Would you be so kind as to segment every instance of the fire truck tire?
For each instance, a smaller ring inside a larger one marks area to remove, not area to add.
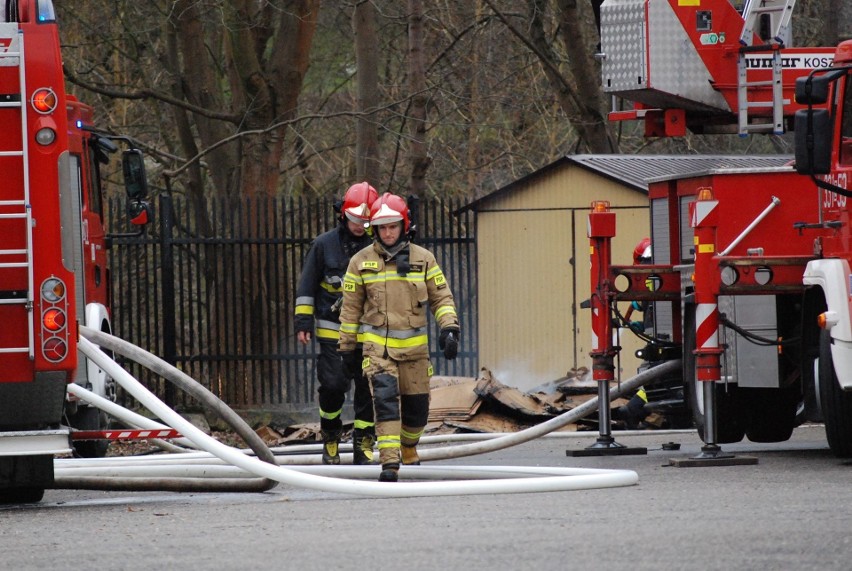
[[[695,356],[693,352],[695,347],[695,305],[685,305],[683,321],[684,326],[683,337],[683,368],[684,392],[699,436],[706,444],[703,388],[701,382],[696,379]],[[740,442],[745,436],[744,419],[737,392],[738,387],[731,384],[727,386],[721,383],[716,383],[716,409],[717,427],[716,444],[722,444]]]
[[[820,344],[818,372],[819,378],[819,394],[827,441],[832,451],[837,457],[844,458],[852,457],[852,393],[846,393],[841,389],[836,376],[830,349],[830,332],[822,331],[820,335]]]
[[[14,504],[37,503],[43,499],[45,488],[29,487],[23,487],[21,488],[11,488],[0,490],[0,504]]]
[[[750,441],[763,443],[774,442],[781,442],[789,440],[797,423],[797,410],[801,398],[799,389],[798,385],[781,389],[769,388],[739,388],[740,396],[747,405],[749,417],[746,435]]]
[[[96,407],[90,406],[80,407],[77,413],[70,418],[71,427],[81,430],[104,430],[108,428],[108,418],[106,414]],[[99,458],[105,456],[109,445],[109,440],[82,440],[80,441],[74,441],[73,446],[77,455],[84,458]]]

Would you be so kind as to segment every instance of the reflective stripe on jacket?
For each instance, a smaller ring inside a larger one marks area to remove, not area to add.
[[[397,360],[407,360],[428,357],[427,306],[431,308],[439,327],[458,326],[458,319],[452,292],[433,254],[424,248],[413,244],[408,245],[410,271],[403,275],[397,271],[397,259],[385,260],[385,253],[379,244],[374,244],[353,256],[344,279],[343,305],[340,315],[340,334],[339,349],[344,350],[354,349],[360,333],[365,355],[383,355],[386,347],[388,356]]]

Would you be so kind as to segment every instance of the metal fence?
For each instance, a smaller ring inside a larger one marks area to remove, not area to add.
[[[323,200],[279,199],[195,202],[161,194],[155,208],[155,220],[141,237],[113,237],[110,253],[114,334],[155,354],[189,374],[234,408],[301,407],[314,402],[316,393],[315,346],[303,347],[297,343],[292,321],[296,286],[304,258],[314,237],[335,224],[332,202]],[[438,351],[436,326],[430,322],[432,362],[437,375],[476,376],[478,366],[475,219],[469,211],[456,215],[460,202],[426,199],[416,204],[417,242],[434,252],[455,293],[462,332],[461,352],[455,361],[446,361]],[[175,394],[170,384],[132,363],[122,364],[170,405],[193,406],[183,394]],[[124,221],[124,200],[110,201],[108,221]]]

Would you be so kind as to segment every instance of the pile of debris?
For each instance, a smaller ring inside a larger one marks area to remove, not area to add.
[[[597,386],[586,369],[574,370],[567,376],[534,388],[526,392],[502,383],[486,368],[482,368],[478,379],[447,377],[436,377],[432,378],[429,421],[427,432],[435,433],[458,432],[516,432],[558,416],[595,397],[597,393]],[[571,431],[597,428],[595,417],[565,426],[562,430]]]

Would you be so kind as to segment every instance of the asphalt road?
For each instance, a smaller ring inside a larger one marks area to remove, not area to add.
[[[702,444],[693,433],[653,433],[615,437],[624,445],[649,447],[647,456],[567,458],[566,449],[584,449],[593,438],[547,438],[486,455],[444,462],[449,464],[563,466],[634,469],[639,475],[639,484],[622,488],[529,494],[390,499],[347,496],[280,486],[263,494],[202,494],[48,491],[40,505],[0,506],[0,560],[5,570],[53,569],[148,570],[156,569],[417,570],[629,569],[633,570],[714,569],[820,569],[852,569],[852,463],[832,457],[821,427],[802,427],[787,443],[725,445],[724,451],[758,458],[756,466],[672,468],[668,459],[696,456]],[[662,451],[662,443],[681,443],[679,451]]]

